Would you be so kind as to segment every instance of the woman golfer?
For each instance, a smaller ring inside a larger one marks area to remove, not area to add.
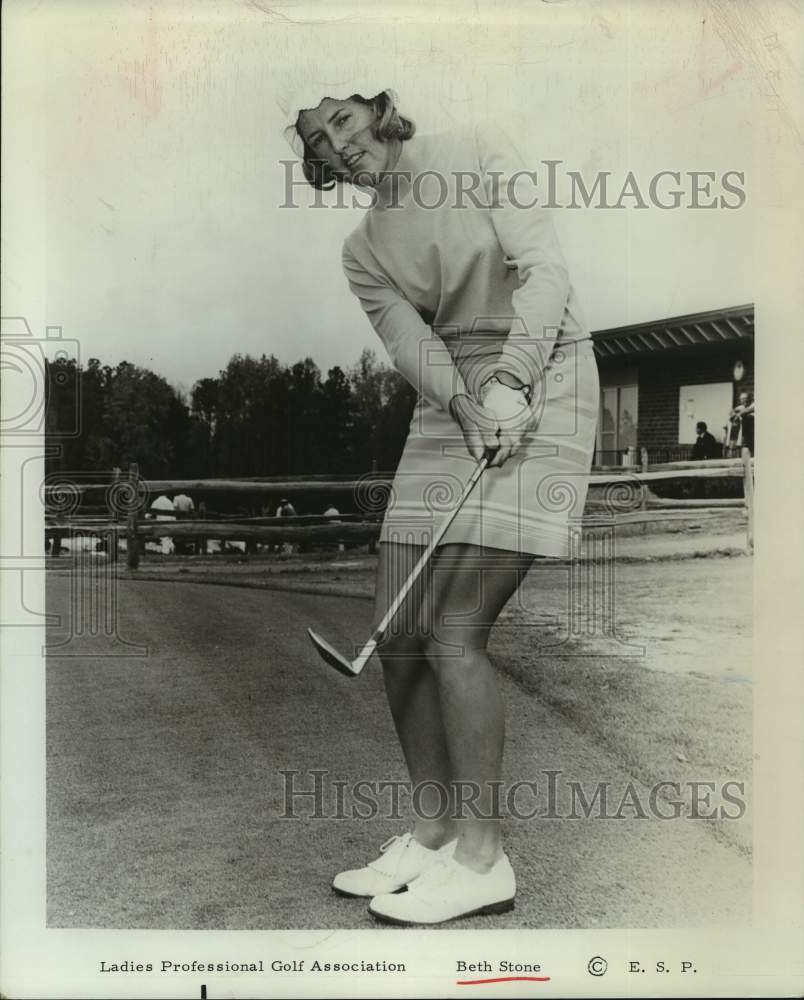
[[[381,846],[378,858],[334,877],[333,888],[344,895],[370,898],[370,913],[394,924],[435,924],[460,917],[511,909],[517,889],[513,868],[502,847],[499,803],[505,715],[487,650],[489,632],[536,557],[566,557],[572,529],[582,515],[594,445],[599,388],[593,350],[549,215],[535,206],[535,182],[501,130],[492,124],[421,137],[397,108],[394,93],[324,87],[287,110],[308,182],[321,189],[345,182],[372,191],[372,205],[342,248],[346,279],[398,369],[419,394],[380,535],[375,621],[379,622],[483,454],[494,456],[439,546],[417,592],[412,592],[379,646],[389,704],[416,796],[413,829]]]

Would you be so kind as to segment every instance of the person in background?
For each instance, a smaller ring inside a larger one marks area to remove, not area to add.
[[[174,506],[173,500],[166,494],[160,494],[153,502],[150,507],[151,516],[158,521],[175,521]],[[172,539],[168,536],[164,536],[159,539],[162,554],[171,554],[173,551],[173,546]]]
[[[739,393],[737,405],[729,413],[729,424],[728,449],[730,457],[739,456],[742,447],[748,447],[751,454],[754,454],[754,403],[750,394],[746,390]]]
[[[291,503],[286,499],[282,499],[276,511],[276,517],[291,516],[297,516],[297,512]]]
[[[714,459],[722,457],[722,447],[708,430],[706,422],[700,421],[696,425],[697,439],[693,446],[691,458],[694,460],[703,460]]]
[[[738,406],[734,410],[739,413],[741,427],[742,447],[748,448],[753,457],[755,448],[754,441],[754,401],[752,395],[747,392],[741,392],[739,396]]]
[[[185,518],[194,511],[195,507],[194,503],[191,497],[182,493],[175,496],[173,500],[174,509],[178,515]]]
[[[334,518],[338,518],[340,514],[339,510],[334,505],[330,505],[323,513],[323,517]],[[345,550],[345,546],[343,542],[337,542],[337,550],[342,553]]]
[[[285,498],[281,500],[276,512],[276,517],[282,517],[297,516],[297,512],[288,499]],[[298,548],[292,543],[285,542],[281,546],[281,551],[289,555],[294,553]]]
[[[195,506],[191,497],[185,494],[181,493],[174,496],[173,500],[174,510],[178,520],[185,520],[190,518],[195,510]],[[177,554],[191,554],[195,549],[195,543],[190,539],[176,538],[174,541],[174,548]]]

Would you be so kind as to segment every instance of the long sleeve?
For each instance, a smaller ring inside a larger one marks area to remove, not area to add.
[[[570,294],[569,275],[549,211],[535,206],[536,186],[519,155],[502,129],[492,123],[474,129],[482,178],[492,223],[505,256],[517,268],[520,285],[512,294],[512,304],[515,314],[510,333],[499,360],[499,368],[511,372],[537,394],[544,367],[557,340]]]
[[[344,270],[351,290],[359,300],[373,327],[382,341],[397,371],[431,404],[446,411],[453,396],[467,391],[464,381],[444,343],[422,319],[418,312],[382,275],[370,272],[361,265],[350,250],[344,245],[342,257]]]

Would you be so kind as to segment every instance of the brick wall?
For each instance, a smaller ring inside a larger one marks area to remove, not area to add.
[[[659,357],[640,358],[637,362],[639,387],[638,444],[649,449],[678,445],[679,390],[682,385],[733,382],[734,361],[741,359],[746,372],[740,383],[734,383],[734,402],[741,391],[754,392],[754,373],[753,344],[744,343],[729,345],[728,350],[721,353],[703,351],[699,354],[675,357],[670,353]],[[606,365],[604,361],[600,366],[602,375]]]

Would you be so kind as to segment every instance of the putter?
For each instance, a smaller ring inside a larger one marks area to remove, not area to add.
[[[307,630],[313,644],[324,661],[342,674],[351,678],[359,676],[366,664],[373,654],[380,638],[402,605],[409,592],[429,561],[436,547],[479,480],[497,449],[488,449],[477,465],[466,485],[458,502],[446,518],[404,583],[386,614],[356,658],[351,661],[344,657],[329,643],[311,629]]]

